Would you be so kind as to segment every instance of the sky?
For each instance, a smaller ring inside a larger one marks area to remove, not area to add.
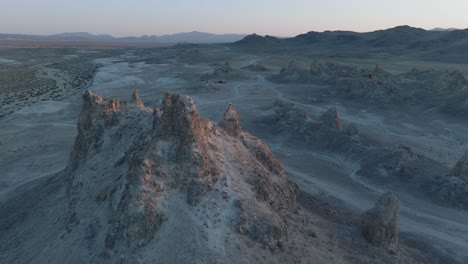
[[[119,0],[0,0],[0,33],[12,33],[45,35],[66,32],[88,32],[96,34],[110,34],[118,37],[125,36],[158,35],[195,31],[215,33],[231,33],[271,35],[276,36],[293,36],[310,31],[341,30],[349,30],[363,32],[389,28],[400,25],[407,25],[429,29],[437,27],[448,28],[468,28],[468,0],[292,0]]]

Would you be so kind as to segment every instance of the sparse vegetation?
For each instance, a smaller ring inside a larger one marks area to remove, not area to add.
[[[39,101],[56,100],[64,95],[77,92],[90,83],[97,71],[99,66],[95,64],[87,57],[62,60],[54,59],[52,64],[32,63],[28,61],[18,64],[0,65],[0,118],[12,113],[17,110],[25,106],[29,106]],[[42,59],[43,53],[38,53],[39,61],[43,61]]]
[[[80,58],[76,58],[74,59],[68,60],[48,65],[48,67],[60,70],[65,72],[69,75],[69,79],[68,84],[69,82],[71,88],[80,88],[88,83],[93,78],[96,73],[98,69],[98,65],[93,63],[88,60]]]

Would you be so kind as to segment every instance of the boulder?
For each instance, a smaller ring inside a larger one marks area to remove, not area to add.
[[[379,198],[375,206],[361,215],[360,228],[363,235],[371,244],[378,246],[391,246],[397,244],[399,233],[399,227],[398,223],[400,203],[397,197],[390,192],[387,192]]]

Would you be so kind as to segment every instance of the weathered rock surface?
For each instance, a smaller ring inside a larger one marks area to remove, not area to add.
[[[378,66],[373,69],[359,69],[355,66],[335,63],[333,62],[320,62],[316,61],[311,63],[309,70],[293,61],[286,67],[283,67],[279,73],[271,78],[272,81],[280,83],[314,83],[327,84],[334,88],[337,93],[354,99],[367,98],[374,99],[378,101],[385,101],[393,100],[399,97],[399,93],[390,74]]]
[[[241,133],[240,118],[236,110],[230,103],[226,111],[223,116],[223,120],[221,121],[219,125],[228,133],[233,136],[237,136]]]
[[[429,95],[447,96],[461,90],[466,90],[468,87],[468,82],[465,78],[462,72],[455,70],[451,71],[445,70],[424,70],[412,69],[412,70],[404,74],[403,77],[405,80],[409,80],[421,82],[426,90],[431,93]],[[415,82],[409,83],[414,86]]]
[[[302,108],[288,102],[278,101],[274,103],[274,108],[275,113],[272,117],[276,131],[280,133],[287,133],[292,139],[324,148],[345,150],[357,147],[360,139],[358,135],[358,130],[354,124],[347,127],[342,124],[337,108],[332,108],[328,110],[318,118],[310,117],[308,113]]]
[[[193,100],[189,97],[167,93],[158,108],[151,112],[144,109],[138,94],[134,93],[135,104],[100,97],[87,90],[83,96],[84,101],[78,124],[78,133],[66,172],[67,190],[70,208],[69,215],[69,232],[86,237],[85,245],[93,245],[89,250],[90,256],[101,256],[112,261],[123,255],[135,256],[146,250],[160,250],[162,261],[187,261],[192,258],[201,258],[208,253],[220,256],[222,262],[231,261],[235,255],[245,255],[242,259],[249,259],[248,252],[239,252],[248,243],[254,243],[260,247],[274,251],[282,248],[288,239],[288,215],[292,215],[298,206],[296,202],[297,186],[288,179],[280,163],[260,140],[241,130],[239,114],[232,106],[228,108],[220,125],[222,129],[200,116]],[[184,245],[192,248],[193,252],[183,255],[165,254],[162,245]],[[210,237],[215,241],[200,239],[201,237]]]
[[[398,242],[399,230],[399,226],[398,222],[400,203],[396,196],[389,192],[382,195],[378,200],[375,206],[371,209],[362,214],[360,226],[361,231],[365,238],[372,244],[379,246],[390,246],[395,244]]]

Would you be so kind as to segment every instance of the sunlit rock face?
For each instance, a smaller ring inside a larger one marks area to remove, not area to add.
[[[201,117],[193,100],[189,97],[168,92],[163,98],[159,107],[149,111],[143,104],[137,92],[133,92],[133,100],[129,102],[103,98],[87,90],[83,96],[83,106],[78,123],[78,133],[66,172],[67,190],[70,207],[70,232],[84,233],[92,231],[88,236],[90,243],[101,249],[106,258],[116,258],[125,253],[143,250],[161,239],[176,243],[183,237],[198,244],[197,236],[215,232],[224,246],[216,247],[207,243],[200,246],[209,251],[237,252],[239,246],[250,241],[270,250],[280,249],[288,238],[288,215],[292,214],[298,206],[296,202],[297,186],[288,179],[279,161],[274,157],[269,148],[258,139],[242,131],[239,116],[235,108],[231,106],[225,112],[220,127]],[[176,224],[182,220],[196,235],[187,237]],[[172,234],[166,238],[168,230],[173,230]]]

